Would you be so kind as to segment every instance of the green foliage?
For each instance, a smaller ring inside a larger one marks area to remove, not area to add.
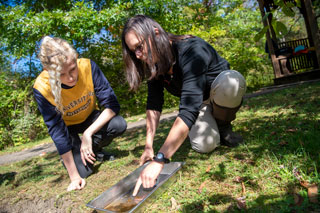
[[[284,23],[281,23],[283,22],[273,20],[272,22],[272,26],[275,31],[276,34],[279,38],[282,35],[286,35],[288,31]]]
[[[222,9],[219,9],[213,16],[210,12],[206,17],[201,17],[205,20],[210,19],[210,22],[206,22],[206,26],[202,25],[198,27],[193,27],[188,33],[198,36],[204,39],[214,46],[221,55],[228,60],[231,65],[231,68],[241,72],[246,77],[247,85],[250,90],[259,88],[263,85],[267,85],[272,83],[273,74],[269,59],[264,52],[264,42],[256,42],[254,34],[249,32],[257,31],[262,23],[257,22],[260,16],[260,12],[251,8],[246,8],[241,6],[240,2],[238,2],[238,8],[235,3],[230,6],[233,9],[224,10],[224,19],[220,17]]]
[[[259,13],[254,4],[250,7],[246,6],[242,0],[229,1],[225,0],[218,1],[154,0],[132,1],[91,0],[77,1],[71,0],[63,1],[25,0],[27,1],[14,0],[14,4],[4,0],[0,6],[0,33],[1,53],[5,53],[17,60],[26,57],[29,71],[28,75],[4,74],[0,76],[1,84],[3,88],[2,97],[3,101],[0,106],[1,120],[1,143],[1,149],[9,144],[27,142],[29,136],[36,137],[41,137],[47,134],[47,130],[41,122],[41,118],[36,109],[36,105],[32,97],[32,81],[36,74],[40,72],[39,68],[32,65],[32,57],[37,51],[40,39],[46,35],[61,37],[72,43],[79,52],[81,57],[89,58],[96,62],[106,76],[114,90],[121,105],[121,114],[127,117],[145,112],[147,90],[145,82],[137,93],[129,92],[123,69],[120,35],[123,25],[127,18],[137,14],[146,14],[158,21],[166,31],[177,34],[193,34],[204,39],[213,45],[221,55],[229,61],[233,69],[240,71],[246,77],[249,89],[258,88],[262,85],[271,84],[273,75],[269,60],[264,52],[264,42],[254,42],[254,34],[260,29]],[[165,101],[164,108],[178,107],[179,99],[165,92]],[[6,63],[2,59],[6,57],[2,55],[0,63],[3,68]],[[279,29],[284,26],[276,24]],[[15,79],[12,84],[10,79]],[[36,131],[38,136],[33,136]]]
[[[264,17],[263,16],[263,21],[265,21],[271,16],[272,18],[271,25],[278,38],[281,39],[285,38],[289,40],[293,38],[294,39],[307,37],[306,33],[306,29],[304,29],[304,25],[302,15],[300,12],[301,4],[301,0],[290,1],[277,0],[273,1],[275,6],[271,8],[271,11],[266,13]],[[261,29],[256,35],[255,41],[260,40],[265,34],[269,26],[268,26]],[[313,7],[316,16],[319,16],[320,10],[318,1],[312,1]]]
[[[41,138],[45,133],[45,126],[43,122],[41,117],[36,113],[36,106],[33,100],[32,92],[32,88],[33,82],[27,79],[23,79],[19,74],[14,74],[8,71],[2,71],[0,74],[0,79],[2,79],[0,82],[0,115],[1,119],[0,132],[0,149],[2,149],[9,145],[17,145],[22,143],[26,143],[32,140]]]
[[[7,30],[1,32],[0,36],[4,38],[3,45],[4,49],[13,55],[18,58],[28,56],[35,52],[37,43],[44,35],[52,35],[63,38],[74,43],[76,47],[86,48],[87,42],[90,39],[103,28],[107,28],[115,24],[124,17],[125,12],[120,10],[123,8],[115,6],[109,9],[98,12],[93,8],[92,4],[80,2],[78,2],[73,5],[69,11],[64,11],[59,9],[55,9],[51,11],[45,10],[38,13],[33,11],[29,11],[27,5],[24,4],[13,7],[1,7],[1,13],[2,27]]]
[[[14,119],[10,122],[10,125],[13,129],[10,131],[11,135],[11,139],[15,146],[33,141],[34,140],[42,138],[46,135],[45,133],[47,132],[42,117],[35,113],[28,113],[21,116],[18,117],[20,118]]]

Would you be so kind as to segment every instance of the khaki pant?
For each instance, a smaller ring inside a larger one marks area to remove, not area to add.
[[[195,123],[192,127],[189,133],[190,142],[193,149],[198,152],[202,153],[206,153],[210,152],[220,145],[220,137],[218,127],[215,119],[213,116],[213,109],[212,102],[220,106],[228,108],[235,108],[239,106],[246,91],[246,83],[244,78],[239,72],[232,70],[226,70],[219,74],[212,84],[210,94],[210,98],[202,103],[198,118]]]

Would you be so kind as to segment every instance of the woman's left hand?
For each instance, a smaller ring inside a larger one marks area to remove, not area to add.
[[[93,153],[92,146],[92,139],[91,135],[88,134],[87,135],[85,131],[82,137],[82,141],[80,150],[81,154],[81,158],[83,162],[84,165],[86,165],[86,161],[87,161],[92,164],[94,164],[95,158],[95,154]]]
[[[69,185],[67,189],[67,191],[78,190],[80,190],[85,187],[86,183],[84,179],[82,178],[78,178],[74,180],[72,180],[72,181]]]
[[[136,196],[141,185],[143,185],[144,188],[151,188],[155,186],[157,177],[158,177],[164,166],[164,163],[160,163],[155,161],[152,161],[140,174],[133,192],[133,196]]]

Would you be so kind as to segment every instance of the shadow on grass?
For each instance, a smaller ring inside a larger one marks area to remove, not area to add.
[[[318,212],[320,205],[318,204],[309,203],[307,197],[300,196],[301,201],[298,204],[295,200],[293,193],[293,188],[296,187],[292,184],[290,182],[287,186],[288,193],[284,195],[275,194],[269,195],[260,194],[255,200],[246,202],[244,197],[244,202],[241,202],[241,198],[232,197],[231,195],[218,193],[211,196],[205,197],[204,199],[200,199],[196,201],[183,206],[182,209],[183,212],[240,212]],[[222,204],[228,204],[227,210],[222,211],[218,210],[206,209],[209,204],[214,206]]]
[[[16,187],[17,187],[27,182],[36,182],[44,179],[50,177],[57,175],[51,171],[48,171],[47,167],[53,166],[56,165],[56,162],[44,163],[37,162],[37,163],[32,160],[28,161],[31,163],[29,167],[28,165],[24,170],[18,172],[16,177],[12,184]]]
[[[244,206],[240,206],[237,199],[229,195],[225,194],[215,194],[215,195],[208,197],[204,200],[198,200],[189,204],[183,206],[183,211],[186,212],[243,212],[268,212],[272,211],[272,206],[288,206],[288,204],[293,203],[293,199],[289,197],[281,197],[278,195],[267,196],[263,195],[259,196],[256,200],[256,204],[249,207],[245,204],[241,204]],[[227,203],[229,204],[226,210],[222,211],[214,210],[210,210],[206,209],[206,204],[207,206],[209,202],[211,206],[212,205],[218,205]],[[276,212],[283,212],[290,211],[290,208],[280,209],[279,207]],[[277,199],[280,200],[273,203],[266,204],[265,202],[273,199]]]
[[[243,164],[240,173],[244,174],[248,173],[248,169],[254,167],[258,161],[263,161],[266,155],[274,156],[275,163],[288,163],[287,167],[293,167],[297,166],[301,172],[307,175],[317,177],[319,173],[320,160],[319,155],[320,145],[319,141],[320,135],[320,122],[319,118],[320,100],[320,90],[309,91],[306,85],[303,88],[289,89],[277,93],[259,97],[255,99],[245,101],[243,111],[250,110],[260,116],[262,111],[274,109],[273,113],[266,114],[263,118],[247,117],[235,123],[243,136],[244,136],[246,145],[230,150],[230,154],[227,149],[218,149],[214,151],[214,155],[229,155],[234,160],[239,161]],[[301,187],[298,181],[293,178],[289,178],[289,182],[286,187],[287,191],[287,196],[273,195],[269,195],[262,193],[254,200],[249,202],[249,207],[245,212],[265,212],[274,211],[281,212],[314,211],[320,209],[320,205],[309,203],[306,195],[303,203],[297,205],[294,200],[293,189]],[[193,212],[199,212],[204,211],[205,204],[208,199],[213,206],[217,202],[230,202],[234,204],[225,212],[234,211],[240,211],[236,206],[237,200],[227,195],[216,194],[209,198],[191,203],[183,206],[183,209]],[[210,172],[209,175],[213,180],[221,181],[226,179],[224,163],[220,163],[215,172]],[[250,176],[242,176],[242,181],[251,186],[255,191],[262,188],[254,182]],[[292,172],[291,177],[296,175]],[[319,182],[319,179],[312,181]]]
[[[14,180],[17,173],[15,172],[6,172],[8,173],[0,174],[0,187],[2,184],[7,185],[13,182],[13,180]]]
[[[308,86],[303,86],[293,89],[289,89],[273,94],[261,96],[251,100],[246,100],[244,103],[243,113],[247,110],[258,116],[245,116],[234,123],[245,139],[245,145],[232,149],[220,147],[210,154],[216,155],[228,155],[229,159],[226,161],[240,161],[242,164],[239,173],[244,174],[251,173],[248,170],[256,166],[257,162],[263,162],[266,156],[270,156],[274,163],[284,163],[290,169],[297,167],[300,172],[310,177],[309,181],[319,183],[319,173],[320,160],[319,155],[320,145],[319,141],[320,135],[320,122],[319,118],[320,100],[320,89],[309,90]],[[301,188],[299,182],[292,171],[288,180],[286,196],[266,194],[262,191],[257,198],[249,202],[249,208],[245,211],[254,212],[268,212],[269,210],[282,212],[301,211],[304,209],[312,211],[320,209],[319,204],[313,204],[308,201],[306,194],[304,204],[295,205],[292,187]],[[215,205],[220,202],[228,202],[235,203],[225,212],[234,211],[240,211],[236,206],[237,200],[229,195],[217,194],[203,200],[199,200],[181,207],[188,212],[204,212],[207,200],[211,205]],[[211,156],[208,154],[194,154],[190,147],[186,145],[187,141],[184,144],[174,156],[173,159],[188,159],[185,169],[191,169],[198,160],[205,160]],[[214,171],[203,173],[214,181],[221,182],[228,178],[226,175],[226,167],[224,163],[218,162]],[[253,179],[250,175],[242,175],[241,177],[243,182],[255,191],[261,191],[262,189]],[[319,82],[317,87],[320,88]]]

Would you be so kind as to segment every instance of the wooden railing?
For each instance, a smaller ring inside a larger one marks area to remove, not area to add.
[[[285,58],[280,58],[279,61],[281,69],[281,73],[284,74],[286,74],[286,71],[284,71],[285,69],[289,70],[287,72],[294,72],[299,70],[306,69],[314,67],[314,63],[313,60],[314,54],[303,54],[301,55],[293,56]],[[282,66],[286,66],[285,68]]]
[[[301,39],[297,40],[289,41],[278,43],[278,49],[288,47],[294,48],[293,49],[300,45],[302,45],[306,47],[306,48],[310,47],[308,38],[304,38],[306,39]]]
[[[309,41],[306,37],[305,39],[301,39],[297,40],[282,42],[277,44],[277,51],[281,52],[281,49],[289,48],[292,52],[288,54],[283,55],[279,55],[278,58],[281,71],[281,75],[287,75],[299,70],[308,69],[314,67],[314,62],[315,56],[313,52],[309,52],[305,54],[301,54],[295,55],[293,52],[296,47],[300,45],[305,47],[306,48],[310,48]]]

